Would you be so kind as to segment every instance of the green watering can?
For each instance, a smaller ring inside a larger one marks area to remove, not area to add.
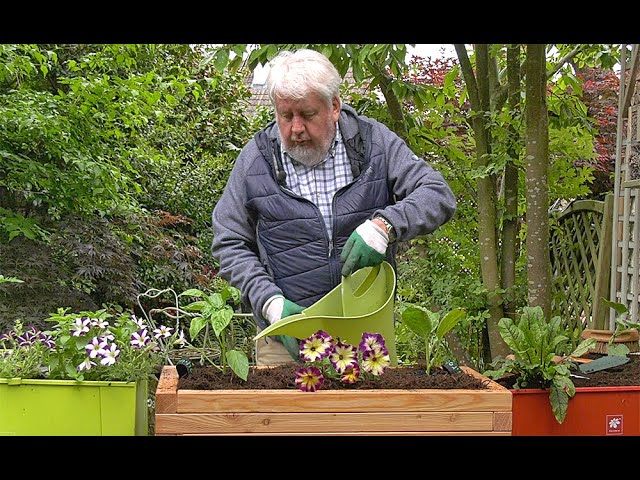
[[[314,304],[306,308],[301,313],[289,316],[262,330],[253,340],[272,335],[287,335],[300,339],[306,338],[319,330],[324,330],[332,336],[357,347],[361,340],[363,332],[382,334],[389,352],[391,366],[397,366],[397,358],[395,342],[394,303],[396,276],[392,267],[387,261],[374,267],[364,267],[342,279],[341,283]]]

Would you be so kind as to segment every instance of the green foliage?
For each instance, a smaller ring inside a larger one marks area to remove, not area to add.
[[[0,238],[8,238],[8,242],[21,235],[31,240],[39,240],[46,241],[48,238],[49,232],[40,227],[33,218],[27,218],[22,215],[0,207],[0,227],[6,235],[5,237],[0,230]]]
[[[455,335],[467,353],[466,361],[481,368],[482,364],[482,330],[485,323],[488,302],[487,293],[481,282],[475,261],[472,256],[477,247],[466,239],[455,240],[460,232],[456,227],[451,227],[452,235],[447,236],[443,230],[449,231],[448,224],[439,229],[436,233],[414,240],[398,254],[398,275],[397,298],[398,304],[410,303],[428,306],[431,311],[445,311],[463,307],[467,314],[454,328]],[[415,349],[422,353],[422,347],[418,345],[413,346],[401,340],[398,344],[399,357],[415,358]],[[472,252],[467,252],[466,248],[474,248]]]
[[[152,212],[142,216],[97,220],[69,217],[45,226],[54,233],[47,243],[33,241],[21,236],[7,243],[0,242],[0,270],[6,275],[19,277],[24,280],[24,284],[0,287],[0,330],[19,318],[28,323],[40,325],[49,313],[61,306],[68,307],[74,311],[95,309],[104,304],[134,305],[138,292],[155,283],[160,288],[175,285],[177,289],[184,290],[190,286],[207,287],[216,279],[208,248],[204,252],[192,230],[192,222],[188,219],[163,212]]]
[[[206,287],[216,278],[212,266],[214,262],[210,255],[211,236],[197,233],[193,219],[163,211],[155,211],[147,215],[140,216],[135,223],[121,224],[121,235],[129,241],[134,249],[134,256],[137,260],[138,283],[142,285],[154,285],[160,289],[171,287],[181,291],[193,286]]]
[[[589,185],[593,180],[593,167],[584,162],[595,157],[592,133],[587,129],[580,127],[566,127],[564,128],[551,130],[549,134],[550,165],[549,174],[549,193],[550,203],[559,198],[574,198],[585,197],[589,192]]]
[[[564,421],[569,401],[575,394],[575,387],[570,377],[572,365],[569,359],[573,357],[580,357],[593,347],[596,341],[592,338],[582,341],[573,351],[569,352],[570,337],[564,329],[559,316],[553,317],[547,323],[541,306],[532,307],[524,306],[519,321],[503,317],[498,324],[501,336],[512,352],[514,356],[495,362],[502,365],[498,369],[484,371],[485,376],[495,379],[501,378],[507,373],[517,375],[514,388],[548,388],[551,407],[556,420],[560,423]],[[561,361],[556,361],[556,356],[562,357]]]
[[[136,187],[129,176],[114,165],[107,145],[100,140],[101,128],[87,121],[87,113],[59,97],[47,92],[21,91],[9,91],[3,95],[0,104],[0,167],[4,174],[0,179],[0,185],[13,195],[14,208],[21,208],[28,212],[33,209],[47,214],[56,219],[67,213],[77,213],[83,215],[106,215],[127,210],[136,207],[135,197]]]
[[[253,132],[249,120],[237,112],[245,110],[248,93],[241,76],[217,72],[199,62],[203,51],[188,45],[129,45],[111,44],[89,45],[19,45],[0,45],[0,187],[0,242],[23,237],[42,243],[52,235],[58,278],[65,288],[94,297],[98,306],[104,302],[131,303],[142,284],[166,285],[207,284],[210,277],[204,270],[214,264],[208,253],[211,241],[210,213],[226,182],[235,155]],[[187,232],[154,225],[155,210],[187,220],[191,227]],[[72,217],[75,228],[67,228]]]
[[[206,293],[196,289],[191,289],[181,293],[180,296],[200,298],[182,307],[187,312],[197,312],[198,316],[192,317],[189,332],[190,338],[196,338],[204,328],[202,345],[205,349],[210,342],[209,331],[210,327],[217,339],[220,350],[220,361],[223,373],[225,372],[228,364],[234,373],[244,380],[248,378],[249,364],[247,355],[241,350],[232,349],[233,343],[232,330],[229,328],[234,315],[234,310],[232,306],[227,304],[227,300],[231,299],[237,304],[240,297],[238,289],[229,286],[218,292]]]
[[[466,312],[459,308],[453,309],[445,314],[441,312],[433,312],[420,305],[407,305],[402,312],[401,317],[402,324],[409,328],[412,332],[424,342],[425,349],[426,371],[428,376],[433,368],[441,367],[447,359],[449,353],[446,346],[445,335],[459,322],[465,317]]]

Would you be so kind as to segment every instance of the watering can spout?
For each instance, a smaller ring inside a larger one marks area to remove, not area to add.
[[[396,276],[392,266],[387,261],[375,267],[365,267],[342,279],[341,283],[319,300],[299,313],[285,318],[269,326],[256,335],[255,340],[272,335],[287,335],[302,339],[311,335],[319,330],[323,330],[336,338],[357,346],[364,332],[382,334],[385,340],[392,366],[397,366],[397,359],[395,343],[394,301]]]

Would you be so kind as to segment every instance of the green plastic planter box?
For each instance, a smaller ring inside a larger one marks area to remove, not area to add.
[[[147,410],[148,382],[90,381],[79,382],[71,380],[36,380],[16,378],[0,378],[0,435],[33,436],[128,436],[148,434],[148,419]]]

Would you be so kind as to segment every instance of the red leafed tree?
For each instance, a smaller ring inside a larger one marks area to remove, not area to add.
[[[615,170],[617,119],[618,113],[618,102],[619,78],[614,71],[593,68],[579,70],[576,75],[583,80],[583,101],[587,107],[588,115],[597,122],[598,135],[596,136],[594,146],[598,156],[594,159],[589,161],[581,161],[580,164],[590,164],[594,169],[594,180],[591,186],[592,196],[596,197],[603,193],[613,190],[612,174]]]

